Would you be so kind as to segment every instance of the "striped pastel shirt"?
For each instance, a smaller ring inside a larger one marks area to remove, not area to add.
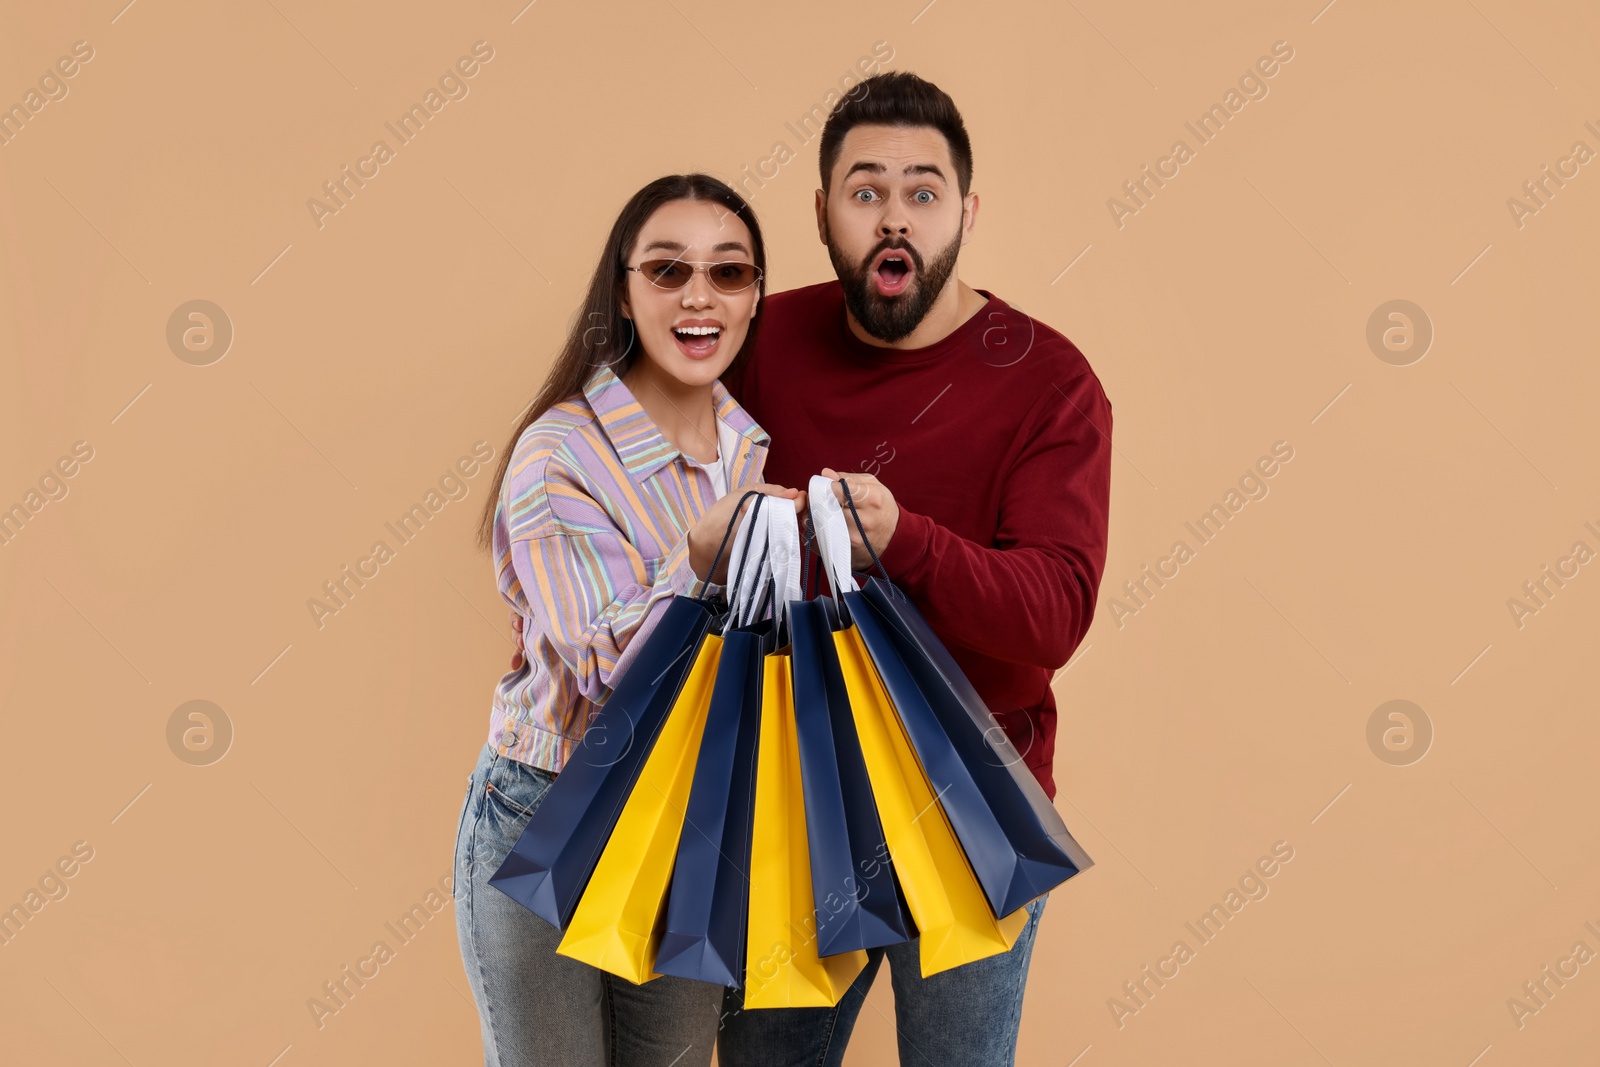
[[[493,698],[488,741],[501,755],[558,772],[576,746],[591,716],[611,693],[612,679],[625,670],[675,595],[699,596],[709,585],[696,577],[689,563],[687,533],[720,494],[709,469],[670,444],[630,390],[609,366],[593,373],[582,393],[550,408],[519,436],[504,480],[494,518],[493,547],[498,589],[509,604],[524,617],[525,663],[499,680]],[[761,481],[770,438],[718,380],[711,387],[718,425],[720,459],[730,492]]]

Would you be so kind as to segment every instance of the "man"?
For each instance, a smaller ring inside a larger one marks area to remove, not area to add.
[[[817,224],[839,279],[770,297],[754,357],[730,391],[772,438],[764,476],[768,482],[804,488],[812,473],[847,479],[869,540],[894,584],[912,599],[967,675],[1051,798],[1056,712],[1050,682],[1089,629],[1106,554],[1112,405],[1083,355],[1065,337],[958,278],[958,253],[972,236],[978,212],[970,141],[953,100],[936,86],[908,72],[872,76],[832,111],[821,137]],[[718,1056],[724,1067],[842,1062],[845,1044],[883,956],[890,958],[901,1064],[1009,1064],[1013,1060],[1024,983],[1042,898],[1011,952],[922,979],[916,941],[871,951],[868,965],[837,1008],[739,1010],[741,993],[730,990]],[[876,570],[851,520],[853,567]]]
[[[1062,335],[958,277],[958,255],[973,233],[980,201],[970,189],[973,155],[961,116],[948,94],[911,73],[872,76],[833,109],[820,140],[821,186],[814,197],[819,232],[839,279],[770,296],[755,350],[742,378],[724,384],[772,438],[764,480],[804,489],[813,473],[847,480],[873,551],[896,586],[912,599],[985,701],[1049,796],[1054,797],[1055,700],[1049,683],[1090,627],[1106,553],[1112,408],[1084,355]],[[1027,967],[1045,896],[1029,905],[1030,918],[1011,952],[921,978],[917,941],[871,950],[867,966],[837,1007],[743,1010],[740,990],[728,991],[718,1052],[723,1067],[842,1063],[846,1043],[883,957],[890,959],[901,1064],[1008,1064],[1013,1061]],[[877,570],[851,519],[853,568]]]

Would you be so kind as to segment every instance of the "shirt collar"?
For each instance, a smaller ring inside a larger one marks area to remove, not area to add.
[[[583,391],[604,433],[626,468],[637,481],[642,481],[682,455],[664,436],[628,387],[608,364],[601,367],[590,377]],[[740,435],[738,459],[751,449],[767,449],[771,438],[732,396],[718,378],[712,382],[712,399],[717,418],[725,422]]]

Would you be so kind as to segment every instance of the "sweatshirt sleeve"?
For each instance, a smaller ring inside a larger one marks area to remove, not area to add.
[[[891,578],[915,603],[942,639],[997,659],[1055,670],[1066,664],[1090,627],[1107,552],[1112,419],[1111,405],[1093,372],[1046,391],[1023,422],[1020,452],[1003,478],[994,546],[981,545],[963,537],[925,515],[901,508],[896,529],[880,558]]]
[[[707,588],[716,593],[721,586],[698,579],[690,564],[687,533],[659,560],[646,560],[586,488],[583,477],[556,454],[525,476],[534,499],[521,513],[540,516],[511,536],[511,562],[526,600],[532,630],[524,638],[531,648],[539,641],[549,646],[575,678],[577,688],[588,699],[599,704],[610,696],[614,679],[627,670],[675,595],[698,596]]]

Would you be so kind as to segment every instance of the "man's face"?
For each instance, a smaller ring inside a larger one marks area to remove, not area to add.
[[[890,345],[906,337],[918,326],[954,276],[960,247],[970,234],[975,194],[962,201],[947,139],[933,127],[854,126],[844,137],[825,198],[818,192],[819,230],[841,283],[849,311],[868,334]]]

